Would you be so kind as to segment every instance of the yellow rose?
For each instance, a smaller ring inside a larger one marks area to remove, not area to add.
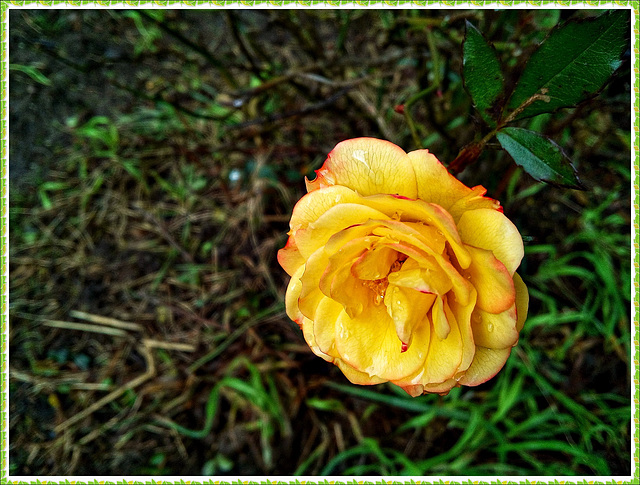
[[[308,193],[296,204],[291,219],[288,243],[278,254],[279,263],[291,277],[286,294],[286,313],[301,326],[306,341],[315,354],[337,365],[353,384],[374,384],[391,381],[413,396],[429,392],[446,393],[456,385],[475,386],[491,378],[503,367],[525,321],[528,307],[528,289],[515,272],[523,256],[523,241],[516,227],[505,217],[498,201],[483,196],[487,190],[480,186],[468,188],[447,172],[446,168],[427,149],[407,153],[392,143],[371,138],[359,138],[340,142],[329,155],[314,181],[306,181]]]

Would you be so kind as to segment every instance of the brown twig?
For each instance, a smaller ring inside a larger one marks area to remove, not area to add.
[[[126,331],[119,329],[102,326],[55,320],[45,320],[42,324],[49,327],[82,331],[124,337],[128,335]]]
[[[110,326],[122,329],[136,331],[142,331],[143,327],[140,325],[135,323],[125,322],[115,319],[98,315],[90,314],[82,311],[72,310],[69,315],[80,320],[85,320],[91,322]]]
[[[146,345],[142,345],[140,349],[145,359],[147,366],[146,372],[115,390],[82,411],[68,419],[54,428],[55,433],[59,433],[87,417],[96,411],[119,397],[128,390],[137,387],[149,379],[155,376],[156,372],[154,359],[150,347]]]

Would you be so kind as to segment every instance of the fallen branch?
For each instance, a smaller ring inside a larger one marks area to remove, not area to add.
[[[108,335],[124,337],[128,335],[126,331],[120,329],[102,326],[100,325],[94,325],[72,322],[53,320],[43,320],[43,325],[50,327],[57,328],[75,330],[104,334]]]
[[[82,311],[72,310],[69,315],[80,320],[85,320],[91,322],[110,326],[123,329],[135,331],[143,331],[143,327],[140,325],[135,323],[125,322],[112,318],[87,313]]]

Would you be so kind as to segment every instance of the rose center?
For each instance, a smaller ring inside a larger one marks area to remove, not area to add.
[[[361,280],[362,284],[373,292],[374,296],[373,300],[375,305],[380,305],[384,300],[385,294],[389,284],[388,276],[383,278],[374,280]],[[407,258],[406,254],[398,253],[398,258],[391,264],[388,274],[399,271]]]
[[[375,280],[362,280],[363,286],[370,289],[374,294],[374,301],[373,299],[375,305],[380,305],[384,299],[385,293],[389,283],[387,277]]]

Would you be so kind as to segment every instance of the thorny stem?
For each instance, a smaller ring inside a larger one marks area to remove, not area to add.
[[[535,94],[528,99],[524,102],[515,110],[503,121],[501,121],[495,131],[500,129],[509,123],[515,120],[515,118],[519,115],[528,107],[534,102],[539,100],[546,102],[550,102],[550,97],[545,94],[549,91],[545,88],[543,88],[540,93]]]
[[[488,134],[481,140],[478,142],[474,142],[462,148],[462,149],[454,160],[447,167],[450,173],[455,175],[461,172],[469,165],[475,162],[479,157],[487,142],[497,133],[498,129],[496,128]]]
[[[526,100],[507,117],[499,122],[497,127],[487,134],[483,139],[478,142],[474,142],[462,148],[457,157],[447,167],[450,173],[455,175],[463,171],[469,165],[477,161],[485,146],[501,129],[513,121],[528,107],[536,101],[542,101],[549,102],[550,98],[546,93],[546,89],[539,93],[535,94]]]

